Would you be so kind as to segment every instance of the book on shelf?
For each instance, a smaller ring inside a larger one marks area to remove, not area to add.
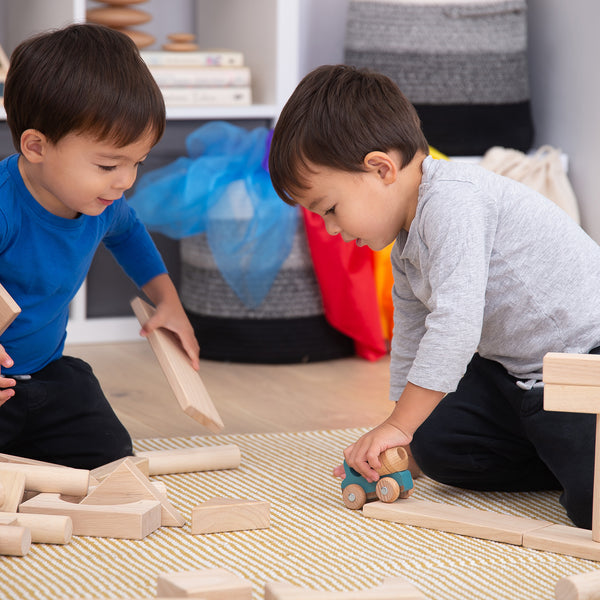
[[[239,67],[244,65],[244,56],[242,52],[238,51],[223,49],[217,49],[213,50],[191,51],[184,52],[162,51],[145,51],[143,50],[139,53],[148,66],[193,66],[216,67]]]
[[[182,87],[193,86],[203,87],[220,86],[249,86],[251,82],[250,70],[247,66],[231,67],[178,66],[172,66],[157,65],[148,67],[159,86],[164,87],[178,86]]]
[[[161,88],[166,106],[246,106],[251,104],[252,100],[251,90],[250,86],[230,87],[220,86],[188,87],[174,86]]]

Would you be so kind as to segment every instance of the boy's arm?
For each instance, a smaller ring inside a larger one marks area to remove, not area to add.
[[[199,345],[196,339],[193,328],[181,303],[176,289],[168,274],[164,273],[155,277],[142,287],[143,291],[154,304],[156,308],[155,312],[142,328],[141,333],[144,337],[156,329],[161,327],[172,331],[179,339],[183,348],[188,356],[194,369],[199,370]]]
[[[376,481],[380,478],[375,469],[381,466],[378,458],[380,453],[391,447],[409,445],[412,440],[413,434],[426,419],[444,397],[444,393],[420,387],[408,382],[391,415],[381,424],[363,436],[344,451],[345,458],[348,465],[357,471],[370,482]]]

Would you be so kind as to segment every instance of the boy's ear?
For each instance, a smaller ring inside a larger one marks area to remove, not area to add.
[[[367,154],[364,159],[363,163],[366,170],[372,172],[376,172],[383,181],[387,183],[395,180],[398,170],[397,166],[391,155],[385,152],[378,151],[374,151]]]
[[[40,162],[43,158],[48,141],[45,135],[39,131],[34,129],[27,129],[22,133],[20,142],[21,152],[23,155],[29,162],[36,163]]]

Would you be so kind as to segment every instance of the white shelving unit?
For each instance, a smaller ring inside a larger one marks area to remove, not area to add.
[[[251,106],[229,107],[167,107],[167,120],[259,119],[275,121],[283,105],[299,81],[299,22],[300,0],[176,0],[151,0],[134,6],[153,14],[153,21],[138,28],[153,34],[152,27],[154,21],[157,27],[173,21],[173,13],[179,10],[185,13],[185,31],[194,27],[199,45],[205,48],[229,48],[242,51],[252,74],[252,90],[254,102]],[[72,22],[84,22],[86,9],[100,4],[85,0],[0,0],[0,43],[8,54],[23,39],[37,32],[66,25]],[[85,283],[72,303],[67,342],[72,343],[98,343],[138,339],[139,326],[135,317],[103,318],[87,318],[87,294]],[[194,15],[191,28],[186,18],[190,15]],[[0,108],[0,120],[5,118],[5,112]],[[156,36],[159,44],[165,41]]]

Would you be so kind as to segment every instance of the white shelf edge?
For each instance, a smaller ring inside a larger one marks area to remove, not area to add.
[[[273,119],[278,115],[278,110],[276,106],[271,104],[254,104],[247,106],[167,106],[166,110],[167,120],[184,120],[188,119],[193,120],[234,119],[254,119],[258,118]]]
[[[77,319],[69,320],[67,327],[67,331],[66,344],[89,344],[134,341],[142,339],[139,334],[140,329],[140,325],[137,318],[133,317],[88,318],[81,320]]]

